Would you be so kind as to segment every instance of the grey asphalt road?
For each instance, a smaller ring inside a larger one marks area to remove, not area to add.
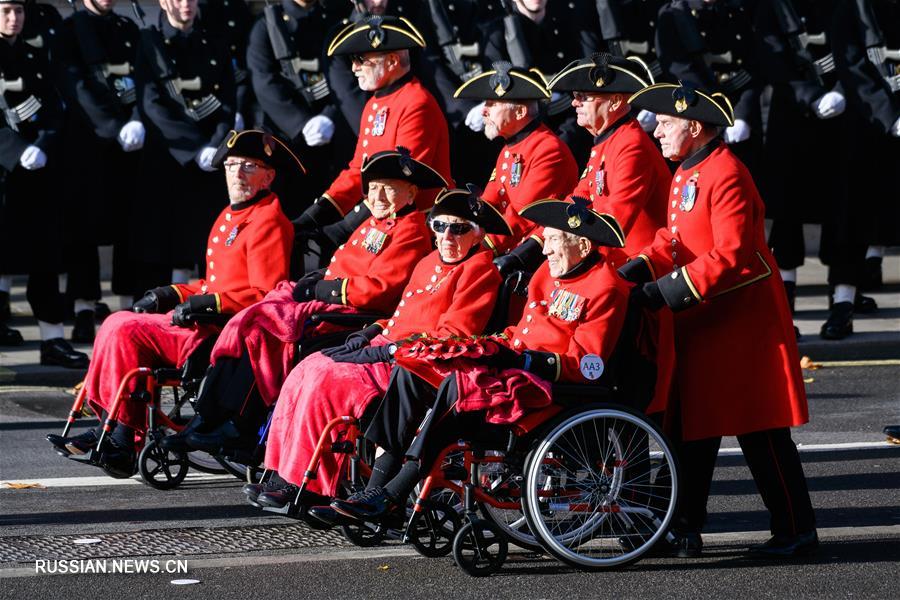
[[[542,556],[516,553],[493,578],[474,580],[463,574],[450,558],[424,559],[396,542],[375,549],[357,550],[336,532],[314,532],[289,519],[260,512],[243,503],[237,479],[197,480],[171,492],[160,492],[139,484],[115,486],[84,479],[101,475],[97,469],[56,457],[43,437],[56,429],[72,398],[59,389],[0,387],[0,480],[45,482],[45,488],[0,489],[0,598],[97,598],[140,597],[241,598],[262,597],[319,598],[482,597],[494,599],[636,597],[894,597],[900,556],[900,446],[883,446],[882,426],[900,420],[900,363],[884,365],[832,366],[805,372],[812,416],[811,424],[796,430],[824,545],[816,557],[786,564],[761,564],[742,557],[746,545],[766,539],[767,514],[740,455],[724,451],[713,483],[705,558],[697,560],[645,559],[627,570],[599,573],[578,573]],[[34,575],[36,559],[139,557],[186,559],[189,574]],[[198,585],[174,586],[170,581],[183,576],[200,580]],[[80,537],[100,537],[100,544],[81,546],[73,542]],[[70,483],[90,481],[90,485],[59,487],[61,477]],[[735,440],[726,438],[724,447],[735,448]],[[735,371],[752,369],[752,365],[735,365]]]

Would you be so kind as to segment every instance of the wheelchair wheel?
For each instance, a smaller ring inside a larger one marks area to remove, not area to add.
[[[341,526],[341,530],[346,539],[358,547],[373,547],[379,545],[386,537],[387,530],[383,525],[379,525],[368,523],[360,523],[358,524],[349,524]]]
[[[222,468],[219,472],[230,474],[240,480],[249,483],[259,483],[265,469],[258,465],[255,466],[247,465],[219,455],[213,455],[213,457]]]
[[[413,514],[413,520],[408,529],[408,540],[420,555],[431,558],[445,556],[452,551],[454,539],[461,526],[461,521],[455,507],[447,503],[430,500],[426,503],[424,512]]]
[[[479,507],[484,518],[498,526],[506,535],[509,541],[524,549],[540,553],[544,549],[531,531],[521,507],[522,483],[524,477],[518,470],[505,463],[483,463],[478,466],[479,485],[490,492],[492,497],[502,502],[510,504],[519,504],[517,508],[496,507],[486,503],[480,503]]]
[[[624,566],[637,560],[664,536],[674,513],[678,490],[678,471],[675,457],[662,433],[641,415],[629,409],[607,405],[596,405],[560,417],[533,450],[527,462],[523,499],[527,523],[548,552],[565,563],[587,570]]]
[[[496,524],[486,521],[476,521],[467,524],[460,529],[453,542],[453,553],[454,559],[458,566],[471,576],[486,576],[496,572],[501,568],[508,554],[508,542],[504,533]]]
[[[187,456],[190,467],[201,472],[212,474],[225,474],[229,472],[223,467],[218,459],[212,455],[202,451],[189,452]]]
[[[189,469],[187,454],[183,452],[167,451],[159,446],[159,439],[148,439],[138,458],[138,469],[144,482],[153,487],[160,490],[166,490],[175,488],[184,480]]]

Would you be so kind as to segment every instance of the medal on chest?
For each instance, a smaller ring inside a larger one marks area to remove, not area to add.
[[[229,233],[227,237],[225,242],[225,246],[231,246],[240,232],[246,224],[242,223],[234,226]]]
[[[599,166],[595,172],[595,193],[598,195],[602,194],[605,188],[605,157],[601,157],[601,161]]]
[[[679,209],[684,212],[690,212],[694,206],[696,200],[698,188],[697,182],[700,174],[699,171],[695,171],[682,188],[681,201],[679,205]]]
[[[510,186],[517,187],[521,180],[524,158],[518,154],[514,154],[510,172]]]
[[[376,255],[380,251],[386,242],[389,235],[373,227],[371,227],[367,232],[361,246],[368,252]]]
[[[376,113],[371,130],[371,135],[376,136],[381,136],[384,134],[388,115],[388,107],[384,107]]]
[[[582,312],[586,299],[582,296],[561,288],[557,288],[551,294],[551,301],[548,310],[548,315],[556,317],[567,322],[573,322],[579,318]]]

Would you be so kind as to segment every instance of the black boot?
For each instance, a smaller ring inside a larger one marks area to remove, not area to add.
[[[827,320],[823,325],[820,332],[820,337],[827,340],[838,340],[843,339],[853,333],[853,317],[854,307],[852,303],[848,302],[840,302],[834,304],[831,309],[831,312]]]
[[[186,442],[189,447],[195,450],[200,450],[215,454],[227,448],[237,448],[242,446],[241,434],[234,422],[229,420],[210,432],[206,433],[195,432],[187,436]]]
[[[192,449],[187,442],[188,437],[206,424],[201,415],[195,415],[185,426],[180,432],[164,437],[160,442],[160,446],[167,451],[171,451],[190,452]]]
[[[87,354],[74,350],[70,344],[64,338],[55,338],[48,340],[42,341],[40,348],[40,364],[47,366],[59,366],[72,369],[86,369],[90,363]]]
[[[10,328],[4,323],[0,322],[0,346],[19,346],[23,344],[24,340],[20,332],[14,329]]]
[[[750,547],[748,553],[749,557],[767,559],[783,559],[809,555],[815,553],[819,546],[818,533],[814,530],[810,532],[789,536],[774,536],[764,543]]]
[[[78,312],[75,316],[72,334],[71,341],[77,343],[93,343],[95,338],[95,315],[93,311],[88,310],[84,310]]]

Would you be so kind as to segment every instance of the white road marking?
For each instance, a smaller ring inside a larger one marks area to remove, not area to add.
[[[144,485],[143,481],[137,476],[127,479],[116,479],[104,475],[99,476],[71,477],[34,479],[4,480],[0,481],[0,489],[21,485],[33,484],[46,488],[91,487],[125,486]],[[230,475],[213,474],[189,472],[185,479],[185,483],[208,482],[239,482],[236,478]]]

